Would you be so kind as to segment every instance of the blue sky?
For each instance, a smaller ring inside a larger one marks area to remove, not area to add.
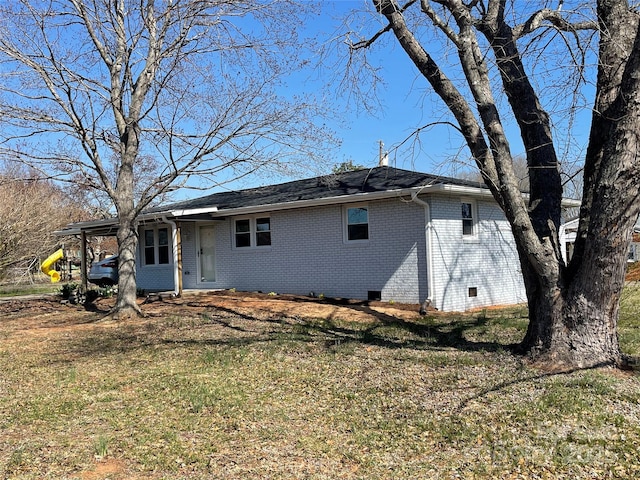
[[[436,173],[450,167],[442,165],[445,160],[456,156],[462,159],[468,159],[468,152],[460,149],[461,139],[451,127],[440,126],[432,128],[422,136],[424,150],[419,153],[410,149],[395,150],[396,146],[405,141],[415,129],[432,122],[441,116],[442,107],[439,101],[430,91],[426,80],[418,72],[407,56],[396,44],[395,39],[384,49],[370,49],[369,60],[380,69],[380,75],[385,83],[379,86],[376,98],[380,108],[374,112],[367,111],[353,99],[344,104],[347,126],[335,125],[342,143],[336,155],[336,163],[349,160],[368,167],[377,165],[381,141],[385,151],[391,151],[390,161],[398,167]],[[336,0],[326,2],[323,15],[313,29],[320,35],[330,36],[352,9],[361,9],[369,4],[371,0]],[[378,25],[368,25],[365,31],[371,33],[377,31]],[[335,99],[337,103],[347,102],[346,96]],[[335,77],[341,76],[344,72],[334,72]],[[346,55],[347,46],[343,46],[342,54]],[[410,139],[405,145],[412,144]]]
[[[389,164],[401,168],[451,176],[457,172],[450,160],[455,157],[461,161],[469,162],[469,154],[456,130],[448,126],[435,126],[421,135],[422,151],[413,150],[411,135],[415,129],[441,118],[445,109],[442,103],[431,91],[426,80],[422,77],[395,39],[388,34],[384,48],[370,48],[367,54],[372,65],[378,68],[381,79],[373,104],[377,104],[375,111],[367,110],[360,101],[347,91],[341,91],[338,84],[345,74],[348,48],[342,41],[330,42],[340,32],[344,32],[344,23],[352,11],[370,9],[371,0],[330,0],[322,2],[322,12],[313,23],[309,23],[301,35],[312,37],[318,44],[320,52],[323,47],[329,49],[328,60],[320,67],[297,73],[288,80],[288,88],[295,94],[305,93],[327,95],[338,114],[331,119],[319,119],[332,129],[341,143],[334,151],[328,152],[325,164],[301,174],[308,177],[331,172],[332,166],[351,160],[354,164],[370,167],[378,165],[381,141],[384,150],[389,152]],[[227,184],[223,189],[240,189],[298,178],[259,173]],[[374,34],[387,20],[374,15],[359,17],[361,21],[352,22],[351,28],[360,30],[365,34]],[[313,58],[309,64],[316,66],[317,58]],[[193,192],[184,192],[185,196],[193,196]],[[403,142],[403,149],[395,149]]]
[[[380,109],[372,114],[357,106],[357,102],[347,103],[344,97],[335,97],[336,106],[344,108],[347,127],[335,123],[335,127],[343,142],[330,164],[350,160],[357,164],[369,167],[377,165],[379,153],[379,141],[384,142],[385,150],[391,150],[390,163],[398,167],[445,175],[456,175],[470,164],[468,150],[464,147],[462,138],[453,127],[441,125],[430,128],[421,135],[421,149],[411,149],[411,139],[401,149],[395,150],[396,146],[406,140],[415,129],[444,118],[446,109],[394,39],[388,34],[389,39],[384,49],[374,49],[370,61],[380,68],[380,75],[386,84],[380,86],[377,98],[380,102]],[[569,161],[579,159],[586,144],[590,115],[588,103],[574,117],[575,138],[566,135],[568,112],[562,113],[563,118],[555,118],[556,136],[571,139],[567,146],[558,145],[558,154]],[[372,0],[335,0],[324,2],[324,11],[315,24],[309,27],[314,35],[330,37],[338,29],[351,10],[368,7]],[[517,127],[505,120],[513,155],[520,155],[524,152]],[[564,76],[569,70],[561,63],[565,60],[558,60],[556,65],[537,65],[546,74],[555,71]],[[386,21],[379,16],[379,25],[370,24],[360,27],[363,32],[373,33]],[[566,98],[560,101],[556,98],[550,104],[550,108],[554,108],[561,112],[566,106]],[[427,47],[437,53],[441,47],[432,44]],[[546,87],[540,86],[540,91],[549,92],[548,82]],[[343,72],[334,72],[335,77],[339,77]],[[541,80],[540,85],[545,84],[546,80]],[[355,22],[352,27],[359,28]],[[343,55],[347,49],[343,46]],[[370,21],[376,21],[374,16]]]
[[[305,177],[329,172],[333,165],[348,161],[367,167],[378,165],[380,142],[384,143],[383,149],[390,152],[389,163],[397,167],[444,175],[457,175],[464,169],[471,169],[469,153],[457,131],[451,126],[437,125],[421,133],[419,148],[411,134],[417,129],[444,119],[449,120],[447,110],[390,34],[386,34],[384,47],[368,49],[369,63],[377,68],[383,83],[379,84],[375,95],[370,95],[369,100],[376,99],[379,105],[375,111],[367,110],[355,95],[348,98],[348,92],[339,92],[337,84],[345,76],[348,48],[344,43],[335,42],[326,57],[327,61],[321,69],[299,72],[291,76],[288,93],[300,94],[306,91],[320,95],[339,113],[328,119],[317,119],[334,130],[341,143],[334,151],[328,152],[326,162],[321,169],[308,169]],[[344,23],[352,12],[372,9],[372,0],[323,0],[321,14],[305,25],[302,33],[315,39],[321,47],[330,44],[329,40],[345,30]],[[387,20],[375,13],[368,16],[362,15],[349,26],[351,30],[362,32],[364,37],[369,37],[385,25]],[[290,178],[277,178],[264,172],[227,184],[223,188],[245,188]],[[553,72],[552,83],[564,72],[570,72],[563,63],[566,59],[559,57],[550,68],[542,64],[543,73]],[[523,151],[516,128],[508,125],[513,155],[521,155]],[[443,47],[439,40],[428,44],[428,49],[438,55],[444,52],[454,53],[450,47]],[[185,190],[176,193],[176,199],[208,193]],[[555,109],[560,110],[566,107],[566,100],[557,95]],[[584,142],[582,137],[575,142],[578,153]],[[556,126],[561,133],[565,123],[561,119]],[[589,125],[584,116],[577,119],[584,125]],[[572,151],[571,155],[575,158],[579,156]],[[575,0],[566,0],[566,5]],[[310,65],[316,63],[311,58]]]

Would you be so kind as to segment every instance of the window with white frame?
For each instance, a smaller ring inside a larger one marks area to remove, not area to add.
[[[270,217],[259,217],[255,219],[256,231],[255,235],[256,237],[256,246],[271,246],[271,234]]]
[[[240,219],[235,221],[235,248],[250,247],[251,245],[251,223],[250,219]]]
[[[365,205],[354,206],[346,207],[344,211],[345,231],[345,240],[348,242],[352,242],[365,241],[369,239],[369,224],[368,207]]]
[[[144,265],[153,265],[170,264],[170,231],[168,227],[155,227],[153,228],[146,228],[143,232],[143,247]]]
[[[241,218],[234,220],[234,248],[267,247],[271,245],[271,221],[269,216],[255,216],[253,217]]]
[[[463,236],[471,236],[475,235],[476,231],[475,218],[475,205],[472,201],[464,200],[461,203],[462,232]]]

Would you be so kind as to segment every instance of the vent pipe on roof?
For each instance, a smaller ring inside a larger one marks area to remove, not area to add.
[[[383,152],[384,144],[382,141],[379,141],[379,166],[388,166],[388,152]]]

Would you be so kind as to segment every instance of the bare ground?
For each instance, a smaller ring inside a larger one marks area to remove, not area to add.
[[[521,336],[526,314],[518,310],[457,316],[441,313],[421,320],[417,305],[409,305],[223,291],[186,295],[181,298],[155,296],[139,300],[146,316],[125,323],[106,319],[115,299],[100,299],[90,308],[61,304],[58,296],[0,300],[0,400],[0,479],[141,480],[215,478],[229,480],[302,478],[315,479],[503,478],[542,479],[640,478],[639,427],[640,389],[636,373],[600,371],[548,374],[530,370],[504,347]],[[636,353],[634,336],[626,341]],[[493,313],[504,321],[492,324]]]
[[[178,299],[167,296],[152,295],[139,301],[146,317],[139,320],[140,323],[152,322],[154,317],[163,316],[196,316],[213,309],[225,312],[259,318],[278,316],[295,317],[302,319],[329,319],[370,322],[383,318],[393,317],[403,320],[413,320],[419,317],[419,305],[361,301],[342,299],[318,299],[310,297],[287,295],[273,295],[249,292],[213,291],[204,293],[187,293]],[[11,319],[19,320],[13,327],[24,335],[42,336],[48,332],[59,332],[68,329],[77,329],[81,323],[86,328],[91,328],[106,316],[114,303],[114,298],[101,298],[86,308],[78,305],[62,304],[58,296],[35,296],[23,298],[18,297],[0,301],[0,314],[6,329]]]

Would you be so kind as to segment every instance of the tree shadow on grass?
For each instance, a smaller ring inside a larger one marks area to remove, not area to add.
[[[142,324],[122,322],[115,328],[84,334],[65,346],[67,352],[73,351],[75,355],[102,355],[112,353],[120,354],[148,347],[169,348],[183,346],[202,345],[234,347],[281,342],[317,343],[328,349],[351,344],[397,349],[443,350],[450,349],[472,352],[515,351],[515,345],[495,341],[469,340],[473,331],[482,330],[491,319],[485,315],[434,315],[407,320],[378,310],[368,302],[336,299],[323,299],[321,303],[340,307],[341,311],[317,318],[296,316],[293,309],[285,314],[272,312],[267,309],[248,313],[246,307],[223,306],[209,304],[205,301],[187,301],[180,305],[185,308],[172,314],[173,300],[166,301],[166,306],[171,307],[165,312],[150,314]],[[370,321],[348,321],[348,310],[369,315]],[[321,302],[317,299],[298,297],[286,300],[302,302]],[[166,321],[156,321],[162,317]]]
[[[565,375],[570,375],[578,372],[593,371],[603,368],[611,368],[613,364],[607,363],[603,363],[585,367],[567,368],[549,371],[545,370],[537,370],[522,376],[515,377],[498,383],[492,384],[461,400],[456,409],[457,413],[461,412],[474,401],[484,398],[491,394],[505,390],[512,386],[527,382],[553,377],[559,377]]]
[[[342,301],[338,298],[323,302],[366,314],[376,320],[367,323],[344,320],[344,315],[315,318],[302,318],[292,315],[273,314],[266,318],[247,314],[230,307],[215,306],[206,314],[210,322],[233,330],[248,337],[237,339],[184,340],[188,343],[230,344],[261,342],[271,339],[310,342],[323,342],[327,348],[352,343],[395,349],[409,348],[420,349],[454,349],[473,352],[480,351],[493,352],[506,350],[514,352],[517,345],[491,341],[474,341],[469,339],[467,333],[485,327],[490,319],[485,315],[465,315],[440,317],[434,316],[420,317],[413,320],[408,320],[385,313],[375,309],[366,302]],[[270,324],[271,328],[255,336],[250,336],[256,333],[251,326],[254,321],[263,325]],[[300,301],[309,302],[318,300],[302,298]],[[182,342],[176,338],[177,344]]]
[[[348,308],[374,316],[381,325],[373,325],[366,330],[362,339],[364,343],[390,348],[403,348],[410,346],[421,348],[452,348],[464,351],[483,351],[494,352],[500,350],[515,348],[515,345],[508,345],[496,342],[482,341],[472,341],[467,338],[467,333],[486,326],[490,318],[484,315],[461,315],[438,320],[435,316],[422,317],[415,320],[407,320],[378,311],[365,304]],[[409,336],[408,340],[390,338],[384,334],[388,329],[399,332],[403,332]]]
[[[489,326],[493,318],[484,314],[436,315],[406,319],[382,312],[366,302],[336,304],[350,311],[370,315],[370,322],[345,320],[345,311],[322,318],[303,318],[293,315],[293,308],[287,315],[264,311],[247,314],[246,309],[208,305],[204,302],[184,305],[184,317],[176,315],[172,320],[168,314],[160,313],[138,324],[119,323],[116,328],[94,329],[72,339],[60,339],[60,351],[47,358],[47,362],[71,363],[77,360],[79,356],[87,357],[129,354],[151,348],[161,352],[176,348],[205,347],[232,349],[255,345],[291,345],[314,344],[330,351],[338,347],[340,352],[350,352],[344,346],[349,344],[381,347],[387,349],[415,349],[427,351],[454,350],[469,352],[485,352],[514,351],[514,345],[496,341],[470,340],[480,331]],[[546,372],[524,370],[505,380],[488,380],[487,384],[461,399],[455,408],[458,413],[464,411],[471,403],[492,393],[509,389],[513,385],[555,375],[576,373],[576,369],[564,371]]]

